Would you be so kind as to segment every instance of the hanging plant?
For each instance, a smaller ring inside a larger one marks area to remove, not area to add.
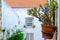
[[[48,38],[49,39],[53,37],[53,34],[57,28],[55,25],[55,11],[56,11],[58,7],[58,2],[57,4],[56,0],[50,0],[50,2],[47,2],[44,6],[40,5],[37,9],[36,7],[31,9],[28,9],[28,15],[31,15],[39,19],[39,21],[43,23],[42,25],[42,29],[43,37]],[[52,36],[51,37],[51,35],[52,35]]]
[[[31,9],[28,9],[28,14],[33,16],[39,19],[39,21],[44,22],[42,23],[47,23],[48,25],[52,25],[52,21],[55,21],[50,19],[54,16],[52,15],[55,14],[56,9],[57,11],[58,6],[57,2],[54,0],[50,0],[50,3],[47,2],[44,6],[40,5],[37,9],[36,7]]]

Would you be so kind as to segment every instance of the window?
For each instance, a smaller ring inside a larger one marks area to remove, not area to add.
[[[34,34],[32,33],[26,33],[26,40],[34,40]]]
[[[30,25],[31,28],[33,24],[33,17],[26,17],[25,21],[27,29]]]

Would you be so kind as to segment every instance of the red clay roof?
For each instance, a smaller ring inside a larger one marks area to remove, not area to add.
[[[41,5],[39,4],[43,5],[48,2],[46,1],[48,0],[6,0],[7,3],[12,7],[33,7]]]

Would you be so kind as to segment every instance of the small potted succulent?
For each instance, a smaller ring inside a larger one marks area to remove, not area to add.
[[[58,6],[57,2],[55,1],[57,0],[50,0],[50,2],[47,2],[44,6],[40,5],[37,9],[36,7],[31,9],[28,9],[28,14],[33,16],[39,19],[40,22],[41,20],[42,24],[42,34],[43,38],[51,39],[52,38],[55,31],[56,29],[57,31],[57,27],[55,25],[55,11],[57,10]]]

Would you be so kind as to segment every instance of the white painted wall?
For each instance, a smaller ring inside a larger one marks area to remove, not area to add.
[[[34,28],[30,29],[24,29],[25,21],[25,17],[29,17],[29,15],[27,13],[27,9],[30,9],[28,8],[12,8],[4,1],[6,0],[2,0],[2,27],[5,28],[6,27],[8,29],[14,29],[14,26],[17,25],[17,28],[21,28],[25,31],[23,32],[30,32],[34,33],[34,40],[43,40],[41,30],[41,25],[42,23],[38,21],[38,19],[34,17],[34,22],[35,28],[33,29]],[[20,19],[20,24],[18,26],[18,19],[19,21]],[[19,16],[19,19],[18,18]]]
[[[56,40],[60,40],[60,0],[58,0],[58,17],[57,15],[58,19],[58,37],[57,35],[58,39]]]
[[[36,39],[40,40],[44,40],[42,39],[41,28],[41,24],[36,17],[35,19],[34,17],[34,25],[37,26],[33,29],[34,28],[30,29],[26,29],[25,32],[28,33],[26,32],[30,33],[34,33],[34,40],[38,40]],[[14,7],[14,9],[19,16],[20,20],[20,25],[22,28],[25,24],[25,17],[29,17],[29,15],[27,15],[27,9],[29,8],[19,8],[15,9]]]

